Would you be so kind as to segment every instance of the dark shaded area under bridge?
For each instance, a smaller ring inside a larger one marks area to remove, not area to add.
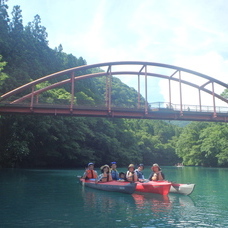
[[[179,67],[165,64],[149,62],[127,61],[122,62],[112,62],[81,66],[54,73],[38,79],[15,89],[5,94],[0,97],[0,114],[7,114],[11,113],[28,114],[63,115],[102,117],[135,118],[173,120],[196,121],[228,122],[228,100],[216,93],[215,86],[218,85],[224,90],[228,88],[227,84],[214,78],[194,71]],[[83,105],[74,105],[74,91],[77,81],[95,77],[106,77],[106,84],[105,105],[93,105],[89,106]],[[126,107],[116,106],[112,104],[112,77],[121,75],[134,75],[138,77],[138,102],[134,106]],[[70,84],[71,88],[71,100],[69,105],[51,104],[41,104],[38,99],[39,95],[48,90],[59,87],[66,84]],[[167,80],[169,97],[169,102],[160,102],[148,103],[148,77],[154,77]],[[194,105],[184,105],[183,100],[182,88],[184,84],[198,90],[198,104]],[[35,90],[35,86],[43,82],[62,76],[63,75],[68,75],[68,79],[57,82],[47,86],[41,89]],[[179,91],[175,91],[179,96],[179,104],[172,104],[172,83],[177,83]],[[75,76],[76,73],[98,67],[107,69],[103,72]],[[209,94],[213,105],[211,106],[206,106],[202,104],[201,93]],[[171,71],[171,74],[155,73],[154,68]],[[140,100],[141,94],[140,90],[142,89],[141,82],[142,78],[144,79],[143,83],[144,97],[144,103]],[[203,84],[196,84],[199,80],[191,81],[191,75],[204,80]],[[216,106],[216,99],[223,101],[225,105],[221,107]],[[136,71],[122,70],[124,67],[131,67],[138,68]],[[153,72],[148,68],[153,67]],[[114,70],[119,67],[121,70]],[[188,74],[187,80],[185,74]],[[24,94],[19,96],[20,92]]]

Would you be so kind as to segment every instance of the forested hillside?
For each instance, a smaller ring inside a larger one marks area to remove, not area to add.
[[[205,123],[191,123],[183,127],[179,127],[169,122],[150,120],[99,118],[50,116],[16,115],[1,115],[0,120],[0,167],[83,167],[89,162],[95,162],[97,166],[114,161],[120,166],[126,166],[130,163],[143,163],[148,166],[155,162],[164,165],[172,165],[183,160],[186,165],[206,165],[215,166],[219,165],[228,166],[228,135],[227,124]],[[9,17],[6,1],[0,0],[0,95],[37,78],[62,70],[86,64],[85,60],[81,57],[77,57],[63,52],[64,48],[61,44],[53,50],[48,45],[48,34],[46,28],[41,25],[41,18],[36,14],[34,20],[25,26],[23,24],[23,17],[20,6],[15,6],[12,13],[12,17]],[[105,91],[105,78],[82,80],[75,89],[75,104],[81,105],[88,104],[99,104],[104,103]],[[136,104],[137,92],[123,83],[117,78],[113,78],[112,87],[112,99],[115,105],[127,105]],[[70,91],[68,86],[45,92],[39,99],[43,102],[50,103],[63,103],[70,99]],[[227,91],[222,95],[227,96]]]

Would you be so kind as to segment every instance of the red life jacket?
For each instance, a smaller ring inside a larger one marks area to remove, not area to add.
[[[97,173],[93,170],[86,170],[86,175],[87,173],[86,178],[87,179],[93,179],[97,178]]]

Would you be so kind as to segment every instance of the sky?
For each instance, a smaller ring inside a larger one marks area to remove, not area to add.
[[[9,0],[7,3],[9,7],[9,13],[12,12],[13,6],[17,5],[21,6],[24,25],[32,21],[36,14],[40,15],[42,26],[46,27],[48,35],[49,45],[52,49],[62,44],[64,52],[78,57],[82,56],[89,64],[114,61],[124,61],[128,60],[154,62],[168,64],[186,68],[205,74],[227,83],[228,79],[228,0],[64,0]],[[157,78],[153,78],[148,81],[149,86],[148,95],[148,100],[151,102],[163,101],[168,102],[168,82]],[[183,103],[192,105],[198,103],[198,92],[187,87],[182,87]],[[128,85],[137,89],[136,77],[126,76],[120,79]],[[178,84],[172,85],[172,103],[179,103],[179,94]],[[203,105],[212,105],[212,98],[208,95],[202,95]],[[203,84],[206,82],[200,78],[195,78],[190,75],[183,76],[195,82]],[[225,103],[216,100],[216,105],[227,106]],[[221,93],[224,88],[216,87],[216,93]],[[161,68],[160,73],[166,73]]]

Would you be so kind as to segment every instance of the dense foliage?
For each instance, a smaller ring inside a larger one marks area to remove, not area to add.
[[[176,152],[179,157],[183,158],[184,164],[189,165],[215,166],[228,166],[228,123],[218,123],[192,122],[187,126],[183,129],[182,133],[179,138],[176,145]],[[225,90],[222,95],[225,97],[228,97],[228,90]]]
[[[209,123],[192,123],[184,129],[178,140],[177,145],[177,154],[183,158],[184,164],[189,165],[217,166],[228,166],[228,128],[227,124]]]
[[[113,161],[117,161],[119,166],[125,166],[129,164],[142,162],[148,165],[156,162],[162,165],[172,165],[183,160],[186,165],[209,165],[214,166],[221,165],[228,166],[228,132],[226,124],[196,123],[190,123],[182,128],[170,122],[150,120],[94,118],[76,117],[19,115],[1,115],[0,120],[0,167],[81,167],[91,161],[99,165]],[[37,14],[33,21],[24,26],[20,6],[14,6],[11,20],[8,15],[6,0],[0,0],[0,94],[7,92],[34,79],[65,69],[86,64],[85,60],[81,57],[77,58],[71,54],[64,53],[62,45],[54,49],[49,48],[47,39],[48,35],[45,27],[41,25],[41,18]],[[105,78],[82,80],[75,89],[75,105],[99,105],[105,103]],[[135,90],[122,83],[118,78],[113,78],[112,85],[112,103],[117,106],[134,108],[137,103],[137,94]],[[49,103],[64,103],[70,100],[70,88],[65,86],[44,92],[38,101]],[[41,87],[47,86],[47,82],[39,85]],[[227,96],[226,90],[223,95]],[[91,73],[89,71],[80,73]]]

